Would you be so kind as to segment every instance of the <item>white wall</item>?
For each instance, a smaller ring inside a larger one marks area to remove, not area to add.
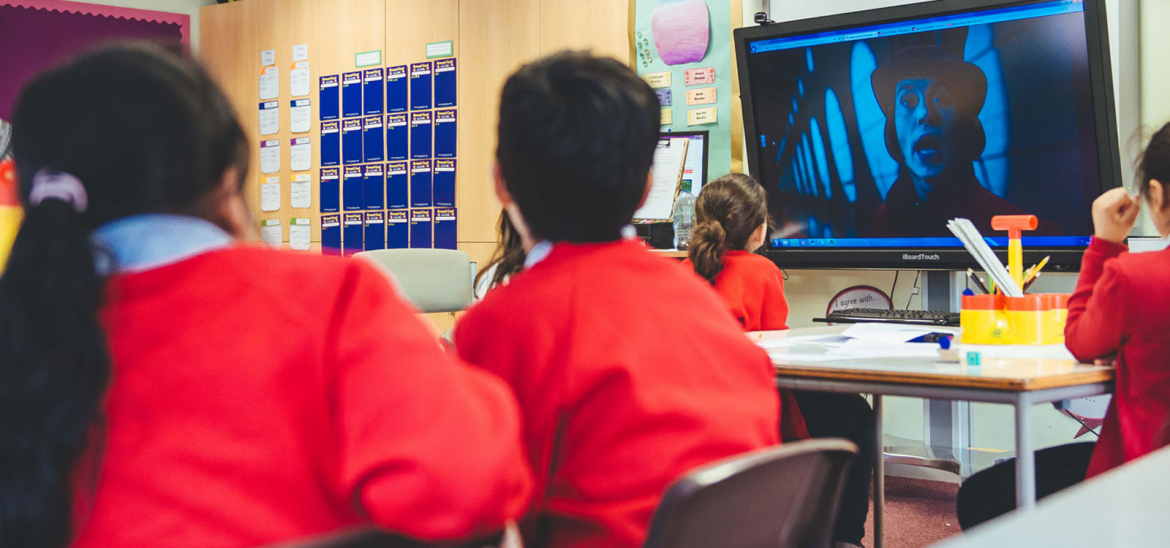
[[[889,292],[894,278],[894,272],[826,270],[822,271],[790,271],[785,291],[790,305],[790,327],[804,327],[812,325],[811,318],[822,316],[830,299],[841,289],[854,285],[871,285]],[[744,25],[752,25],[754,13],[770,6],[770,17],[775,21],[786,21],[928,1],[920,0],[744,0]],[[1014,449],[1014,416],[1011,408],[1003,405],[973,404],[970,425],[972,446],[993,449]],[[886,434],[914,440],[923,440],[924,418],[922,399],[886,397],[884,429]],[[1042,447],[1068,443],[1080,426],[1048,406],[1038,406],[1034,412],[1037,442]],[[1110,22],[1110,45],[1115,89],[1120,89],[1119,75],[1118,12],[1121,0],[1106,0],[1107,15]],[[893,300],[896,307],[921,308],[919,296],[912,291],[916,272],[901,272]],[[1044,292],[1071,292],[1076,280],[1075,274],[1049,274],[1037,282],[1036,290]],[[1162,79],[1157,82],[1159,89],[1170,90],[1170,70],[1164,62],[1157,66]],[[1170,16],[1167,0],[1142,0],[1149,4],[1158,4],[1163,15]],[[1159,112],[1163,119],[1170,119],[1170,101],[1166,101]],[[1159,59],[1170,57],[1170,44],[1158,44],[1166,52]],[[1145,67],[1155,63],[1151,60]]]
[[[84,0],[66,0],[76,2],[166,12],[190,15],[190,25],[189,32],[191,49],[192,53],[197,54],[199,49],[199,9],[203,6],[217,4],[216,0]]]

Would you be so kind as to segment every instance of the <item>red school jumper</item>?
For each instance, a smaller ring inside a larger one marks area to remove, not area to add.
[[[714,287],[746,331],[782,330],[789,329],[786,324],[789,308],[784,292],[783,273],[772,261],[762,256],[743,250],[729,250],[724,253],[724,266],[716,278]],[[683,265],[693,271],[694,266],[690,259],[685,259]]]
[[[787,330],[786,322],[789,310],[784,291],[783,273],[770,259],[744,250],[729,250],[724,253],[724,266],[716,277],[714,287],[730,310],[746,331]],[[803,415],[795,398],[790,390],[780,390],[782,408],[785,412],[781,418],[780,432],[783,440],[790,441],[810,439]],[[689,270],[695,270],[692,261],[688,258],[681,264]]]
[[[1115,389],[1087,473],[1090,478],[1148,453],[1154,449],[1154,440],[1170,418],[1170,250],[1130,255],[1126,246],[1094,238],[1083,256],[1081,271],[1076,288],[1069,301],[1069,313],[1065,332],[1066,345],[1078,360],[1086,362],[1117,353]]]
[[[501,381],[451,360],[378,271],[362,261],[336,259],[241,247],[209,252],[154,270],[116,276],[109,284],[103,317],[114,367],[105,407],[107,439],[75,473],[78,497],[74,548],[252,547],[353,526],[373,525],[423,539],[448,539],[492,531],[522,512],[532,482],[523,461],[515,402]]]
[[[523,528],[530,546],[635,548],[643,544],[655,508],[668,485],[692,469],[736,454],[777,444],[778,403],[771,365],[764,351],[749,342],[708,284],[668,259],[653,256],[640,242],[556,245],[548,257],[486,296],[456,325],[455,342],[461,358],[502,376],[516,392],[522,412],[528,458],[536,473],[536,493]]]

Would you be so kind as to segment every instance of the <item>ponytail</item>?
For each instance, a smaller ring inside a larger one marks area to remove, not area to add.
[[[0,484],[0,545],[27,548],[60,548],[70,543],[73,503],[72,472],[100,420],[100,403],[110,377],[110,366],[104,334],[98,318],[103,283],[96,271],[87,229],[71,204],[56,198],[28,208],[0,282]]]
[[[110,379],[112,362],[100,318],[105,280],[98,272],[90,236],[94,229],[116,220],[140,214],[169,213],[208,216],[213,201],[223,193],[229,172],[247,173],[248,143],[226,97],[196,62],[148,44],[120,44],[97,49],[36,77],[24,87],[13,109],[12,138],[19,192],[26,214],[0,281],[0,547],[63,548],[73,537],[75,487],[87,486],[81,459],[100,458],[104,395]]]
[[[724,255],[727,250],[727,235],[723,227],[718,221],[707,220],[696,224],[693,230],[691,245],[688,255],[697,273],[713,285],[718,275],[722,271],[724,264]]]
[[[691,245],[688,256],[698,274],[714,285],[718,276],[724,267],[726,252],[730,250],[742,250],[746,248],[752,233],[760,226],[769,222],[765,191],[755,180],[745,174],[733,173],[719,178],[704,186],[696,202],[696,224],[693,230]]]

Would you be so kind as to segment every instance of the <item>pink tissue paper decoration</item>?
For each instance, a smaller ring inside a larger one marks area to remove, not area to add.
[[[666,65],[676,65],[702,61],[708,46],[710,20],[705,0],[659,0],[654,8],[651,19],[651,25],[655,46],[659,56]]]

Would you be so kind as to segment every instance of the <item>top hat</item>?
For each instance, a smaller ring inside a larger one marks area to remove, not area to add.
[[[893,116],[896,87],[900,82],[910,79],[926,79],[945,84],[957,110],[962,115],[977,115],[985,102],[988,84],[986,76],[979,67],[962,59],[967,36],[967,28],[960,28],[941,31],[916,33],[891,37],[892,53],[890,62],[877,68],[871,75],[871,81],[876,98],[885,115],[889,118]]]

